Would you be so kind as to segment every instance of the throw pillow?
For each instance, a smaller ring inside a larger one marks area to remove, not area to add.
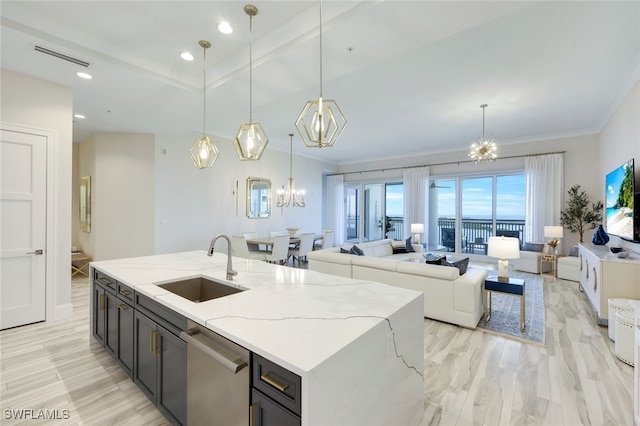
[[[340,248],[340,253],[343,254],[350,254],[350,250],[347,250],[343,248]]]
[[[415,252],[414,248],[413,248],[411,240],[412,240],[412,237],[410,237],[405,240],[405,246],[408,253]]]
[[[469,260],[469,258],[465,258],[460,260],[452,262],[444,261],[443,265],[448,266],[450,266],[458,268],[459,270],[460,275],[463,275],[467,271]]]
[[[393,253],[393,254],[406,253],[407,253],[407,250],[405,241],[401,240],[395,240],[391,242]]]
[[[355,245],[353,245],[350,251],[353,254],[355,254],[359,256],[363,256],[364,255],[364,251]]]
[[[522,248],[522,251],[541,252],[544,250],[545,243],[539,243],[525,242]]]
[[[572,246],[570,250],[568,255],[570,256],[577,257],[579,254],[579,249],[577,245],[576,246]]]

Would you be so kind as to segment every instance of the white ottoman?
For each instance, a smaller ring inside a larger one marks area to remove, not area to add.
[[[633,313],[634,311],[632,307],[629,302],[632,299],[620,298],[609,298],[608,301],[608,320],[609,318],[608,335],[611,341],[616,341],[616,326],[615,328],[616,314],[618,312],[627,311]]]
[[[577,256],[565,256],[557,258],[557,277],[561,279],[569,280],[579,282],[580,280],[580,272],[579,265],[580,261]]]
[[[635,313],[632,311],[621,311],[615,313],[615,331],[616,335],[615,344],[615,354],[618,359],[631,366],[634,366],[634,344],[635,338],[634,333]]]

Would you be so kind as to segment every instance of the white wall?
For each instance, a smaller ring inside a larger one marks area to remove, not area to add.
[[[1,69],[0,81],[2,122],[8,124],[55,132],[55,141],[48,145],[48,192],[47,247],[52,249],[47,251],[47,294],[54,297],[47,297],[46,321],[69,317],[72,313],[72,306],[70,302],[71,216],[72,124],[72,93],[70,88],[3,69]]]
[[[79,177],[91,176],[91,229],[89,233],[79,232],[78,240],[81,250],[89,255],[95,260],[105,260],[154,254],[155,192],[155,143],[153,134],[96,133],[79,144]]]
[[[630,159],[635,158],[636,176],[636,184],[640,184],[640,82],[637,82],[604,127],[600,134],[599,167],[598,172],[601,196],[604,200],[604,177],[614,169]],[[634,244],[623,241],[616,237],[611,237],[617,241],[610,241],[609,245],[621,245],[632,249],[640,254],[640,244]],[[636,191],[640,190],[637,186]]]
[[[276,189],[288,183],[289,171],[289,153],[270,150],[268,146],[260,161],[240,161],[232,145],[232,141],[214,136],[221,154],[212,168],[199,170],[193,164],[188,155],[189,146],[202,135],[196,132],[176,137],[156,137],[156,148],[155,253],[164,253],[191,250],[206,250],[213,236],[219,233],[230,235],[240,235],[244,232],[256,232],[265,236],[268,231],[296,227],[309,232],[320,232],[322,228],[322,173],[326,165],[322,163],[297,156],[293,156],[293,175],[296,188],[306,190],[306,208],[276,208]],[[265,219],[249,219],[246,215],[246,180],[248,176],[270,179],[272,183],[272,216]],[[238,195],[233,194],[238,182]]]

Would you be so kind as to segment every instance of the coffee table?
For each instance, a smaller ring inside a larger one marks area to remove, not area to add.
[[[491,315],[491,296],[492,292],[496,292],[520,297],[520,305],[521,321],[520,328],[523,332],[525,328],[525,280],[514,278],[508,278],[508,280],[498,279],[498,276],[490,276],[485,279],[484,287],[485,313],[485,323],[489,322]]]

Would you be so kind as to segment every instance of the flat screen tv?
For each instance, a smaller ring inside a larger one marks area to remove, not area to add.
[[[634,198],[637,198],[635,186],[634,160],[632,159],[607,174],[605,181],[606,189],[605,212],[606,230],[609,234],[618,236],[623,239],[630,241],[636,241],[640,240],[640,235],[638,235],[638,223],[636,223],[638,215],[634,213]]]

